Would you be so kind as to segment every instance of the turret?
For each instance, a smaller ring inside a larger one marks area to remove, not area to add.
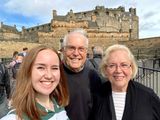
[[[0,28],[2,28],[3,24],[3,22],[0,23]]]
[[[129,8],[129,12],[134,15],[136,15],[136,8]]]
[[[57,11],[55,10],[53,10],[53,17],[56,16],[57,16]]]

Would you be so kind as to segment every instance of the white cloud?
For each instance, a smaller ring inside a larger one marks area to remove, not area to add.
[[[157,0],[151,1],[153,0],[143,0],[139,1],[137,0],[137,4],[136,8],[137,10],[137,14],[139,17],[139,30],[140,38],[143,38],[160,36],[160,25],[158,21],[160,20],[160,11],[158,10],[160,6],[159,1]]]
[[[78,12],[92,10],[98,5],[100,6],[104,6],[107,8],[116,8],[119,6],[124,6],[126,11],[131,7],[135,7],[137,12],[137,16],[139,16],[139,25],[140,37],[154,36],[154,35],[158,36],[159,35],[160,36],[160,10],[159,12],[160,5],[159,0],[110,0],[61,0],[2,0],[6,2],[4,5],[7,12],[11,14],[17,14],[29,17],[34,17],[40,20],[36,23],[45,23],[49,22],[52,18],[52,9],[57,10],[57,14],[60,15],[66,15],[72,8],[73,12]],[[1,18],[3,19],[1,20],[6,19],[1,17]]]

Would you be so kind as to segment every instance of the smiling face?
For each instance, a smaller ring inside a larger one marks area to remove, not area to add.
[[[69,67],[71,69],[74,71],[80,71],[84,64],[86,60],[87,51],[85,37],[82,35],[78,33],[73,33],[75,34],[71,34],[68,38],[68,40],[66,46],[64,46],[63,54],[64,56],[64,60],[65,62]]]
[[[107,62],[106,71],[105,69],[106,73],[106,74],[108,78],[111,83],[112,87],[112,90],[114,91],[121,92],[119,91],[125,92],[127,88],[129,80],[131,79],[132,73],[132,69],[131,62],[126,51],[122,50],[117,50],[112,52],[111,52],[109,56],[109,58]]]
[[[49,96],[54,89],[55,89],[58,84],[60,80],[60,70],[59,65],[60,67],[59,59],[56,53],[49,49],[45,49],[45,50],[40,51],[37,56],[33,64],[31,76],[32,83],[33,87],[36,92],[36,95],[43,96]]]

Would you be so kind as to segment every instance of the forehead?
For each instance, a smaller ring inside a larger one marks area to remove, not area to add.
[[[123,50],[117,50],[110,52],[110,53],[108,57],[108,61],[111,62],[126,62],[130,61],[130,59],[127,51]]]
[[[59,59],[56,53],[53,51],[49,49],[47,49],[40,51],[37,55],[36,60],[35,58],[35,62],[39,62],[52,63],[59,63]]]
[[[86,39],[82,34],[78,33],[73,33],[68,36],[68,41],[67,45],[81,46],[85,46],[86,44]]]

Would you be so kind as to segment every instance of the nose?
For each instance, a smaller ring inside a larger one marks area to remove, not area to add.
[[[73,52],[74,55],[79,55],[79,50],[76,48]]]
[[[122,70],[120,66],[118,64],[116,67],[116,71],[119,72],[123,71]]]
[[[47,69],[45,73],[45,78],[47,79],[51,79],[52,77],[52,73],[50,69]]]

